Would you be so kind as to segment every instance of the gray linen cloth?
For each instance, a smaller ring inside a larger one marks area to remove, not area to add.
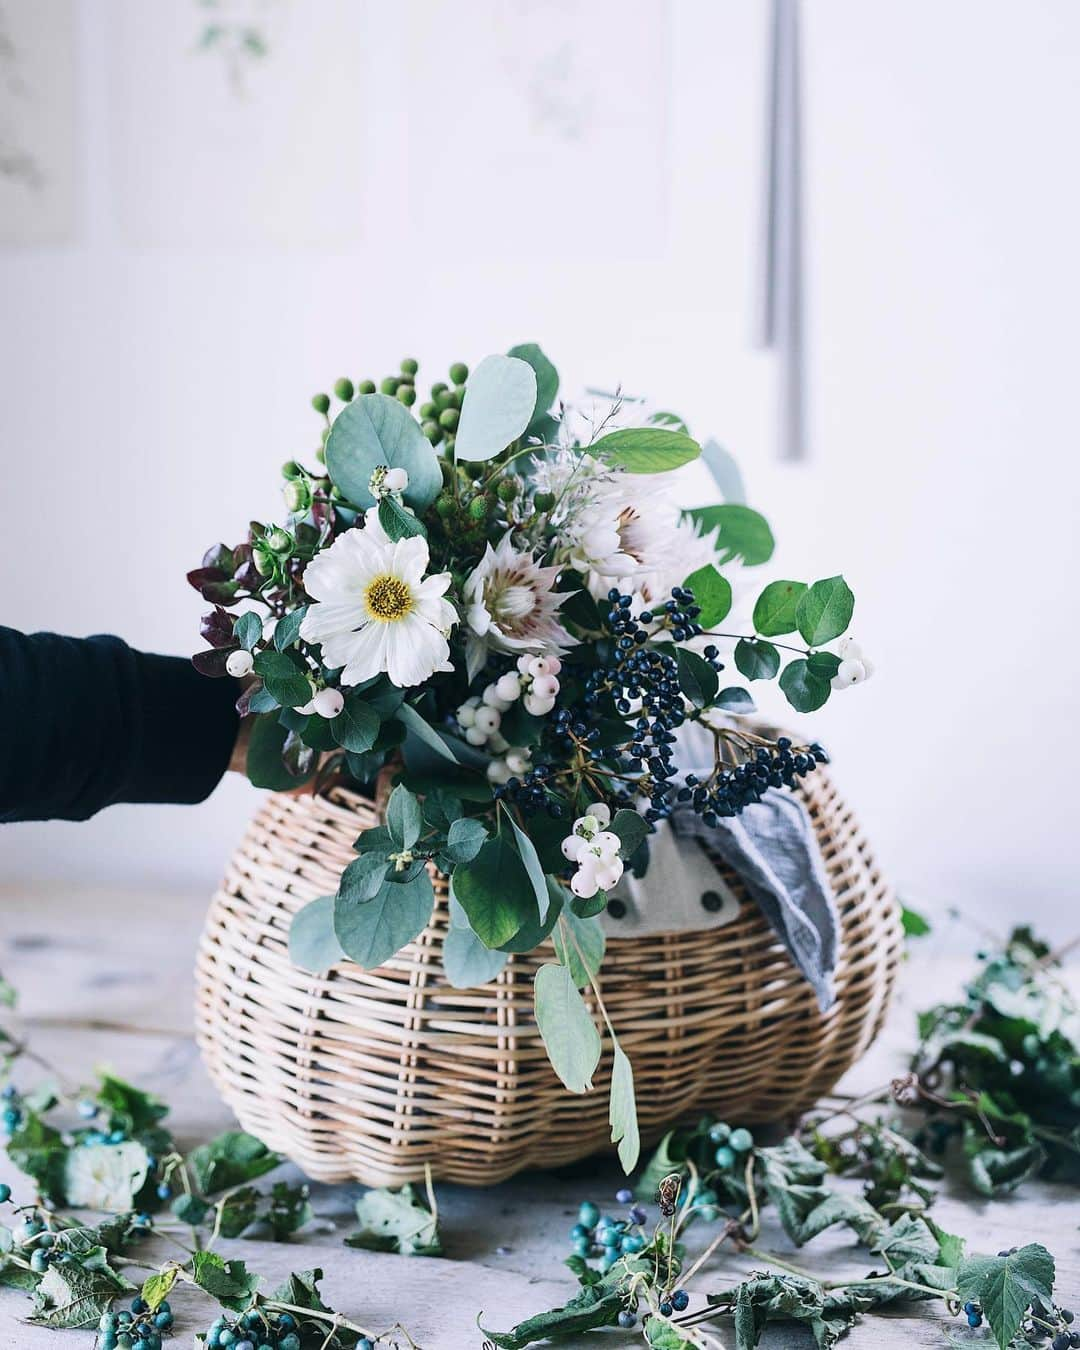
[[[739,911],[738,902],[709,858],[706,849],[726,862],[738,875],[811,986],[823,1011],[835,1002],[834,978],[837,948],[837,915],[832,891],[809,814],[798,797],[786,789],[771,789],[760,802],[747,807],[738,817],[721,819],[715,827],[709,827],[687,806],[677,806],[668,823],[661,823],[649,839],[650,863],[644,878],[636,879],[626,873],[611,895],[622,903],[603,915],[604,930],[612,937],[718,927],[732,921]]]

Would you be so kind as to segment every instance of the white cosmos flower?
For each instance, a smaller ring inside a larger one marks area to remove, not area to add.
[[[392,543],[372,519],[364,528],[349,529],[308,564],[303,577],[303,586],[313,601],[301,625],[300,634],[307,641],[321,644],[325,663],[330,667],[342,667],[341,685],[354,686],[385,672],[394,684],[402,688],[420,685],[437,671],[451,671],[447,636],[456,620],[455,608],[443,597],[452,580],[447,572],[424,578],[430,555],[426,539],[414,536]]]

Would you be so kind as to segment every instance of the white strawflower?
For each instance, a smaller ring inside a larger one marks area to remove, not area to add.
[[[556,653],[573,645],[573,640],[559,621],[556,613],[567,594],[554,591],[560,568],[539,566],[531,552],[518,552],[513,546],[512,531],[507,531],[495,549],[488,543],[482,559],[466,581],[464,589],[468,621],[467,668],[470,680],[484,667],[488,650],[512,653]]]
[[[414,536],[391,543],[383,531],[367,524],[364,529],[349,529],[307,565],[302,582],[312,602],[299,630],[305,641],[321,644],[326,665],[342,668],[341,683],[350,687],[385,672],[397,687],[412,687],[425,682],[434,672],[451,670],[447,637],[456,620],[456,611],[444,597],[451,580],[449,572],[424,577],[430,556],[426,539]]]

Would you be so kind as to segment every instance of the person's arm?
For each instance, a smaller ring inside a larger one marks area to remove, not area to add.
[[[73,638],[47,633],[27,635],[0,626],[0,822],[53,819],[84,820],[108,805],[121,802],[197,803],[209,795],[225,771],[237,742],[236,682],[202,676],[184,659],[136,652],[116,636]]]

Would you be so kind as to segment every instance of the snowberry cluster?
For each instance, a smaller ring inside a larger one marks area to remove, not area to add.
[[[866,681],[874,672],[874,665],[864,654],[860,645],[852,639],[847,637],[842,639],[838,645],[836,654],[841,660],[835,676],[831,680],[832,689],[841,690]]]
[[[513,777],[527,773],[531,766],[531,752],[527,747],[513,747],[501,733],[502,717],[518,699],[522,700],[525,711],[534,716],[544,716],[552,710],[559,687],[557,675],[562,663],[555,657],[543,657],[527,654],[519,658],[516,671],[507,672],[486,687],[479,697],[471,697],[457,709],[457,720],[469,744],[489,749],[496,757],[488,767],[488,778],[492,783],[505,784]]]
[[[594,803],[588,807],[585,815],[575,820],[572,831],[561,843],[563,856],[577,864],[577,870],[571,880],[571,889],[579,898],[590,899],[600,890],[608,890],[618,882],[623,872],[623,863],[619,856],[621,844],[619,837],[605,828],[612,818],[608,806],[603,803]]]

